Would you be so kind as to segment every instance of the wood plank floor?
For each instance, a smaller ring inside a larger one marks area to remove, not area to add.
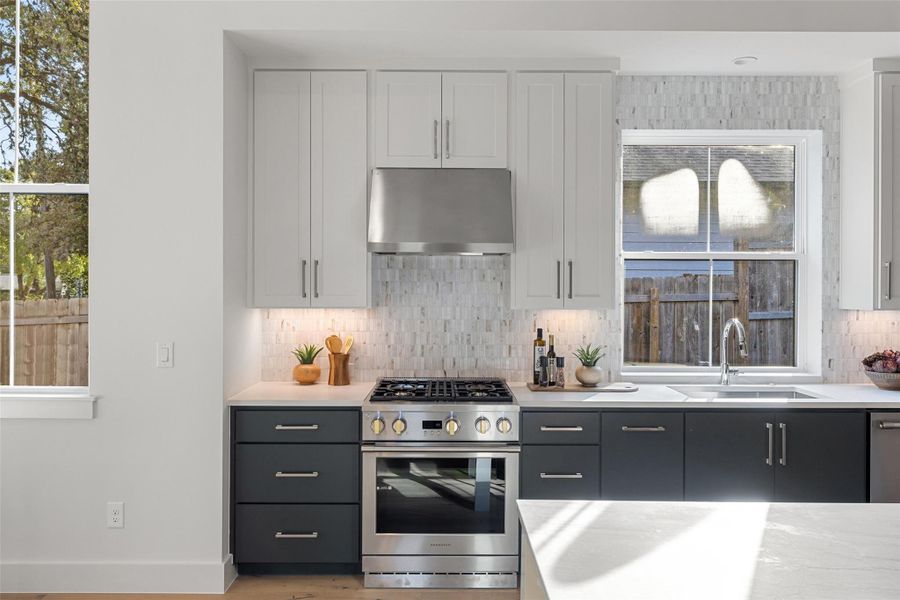
[[[195,594],[179,595],[151,594],[0,594],[0,600],[213,600],[219,598],[230,600],[447,600],[463,598],[467,600],[519,600],[518,590],[416,590],[364,589],[361,576],[250,576],[242,575],[224,595]]]

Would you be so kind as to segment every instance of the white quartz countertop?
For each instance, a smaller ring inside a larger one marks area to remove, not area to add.
[[[260,382],[229,398],[228,403],[233,406],[318,407],[360,407],[374,386],[374,382],[363,382],[342,386],[331,386],[324,382],[304,386],[293,382]]]
[[[896,600],[900,595],[900,504],[869,504],[626,502],[519,500],[518,504],[523,530],[523,599],[576,600],[606,599],[625,600],[769,600],[773,599],[846,600]]]
[[[689,398],[666,385],[654,384],[640,384],[637,392],[602,392],[587,390],[583,392],[533,392],[523,383],[509,383],[510,388],[520,407],[545,409],[560,408],[633,408],[637,409],[654,408],[682,409],[687,408],[721,409],[758,408],[847,408],[900,409],[900,393],[881,390],[870,384],[799,384],[793,387],[816,394],[815,399],[733,400],[722,401]],[[344,386],[331,386],[323,381],[312,385],[300,385],[293,382],[260,382],[229,398],[228,403],[233,406],[338,407],[361,407],[375,382],[359,382]]]
[[[510,387],[519,405],[524,408],[667,408],[675,409],[692,408],[714,409],[761,408],[775,409],[782,408],[851,408],[900,409],[900,392],[884,391],[871,384],[797,384],[791,386],[800,390],[809,392],[818,397],[811,399],[775,399],[719,400],[690,398],[670,388],[682,384],[637,384],[639,388],[637,392],[598,392],[587,389],[583,392],[554,392],[530,391],[524,383],[510,383]]]

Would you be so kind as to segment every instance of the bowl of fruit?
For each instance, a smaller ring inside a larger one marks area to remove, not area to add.
[[[895,351],[891,349],[887,349],[881,352],[877,352],[868,356],[862,360],[866,374],[869,378],[877,387],[887,390],[900,391],[900,351]]]

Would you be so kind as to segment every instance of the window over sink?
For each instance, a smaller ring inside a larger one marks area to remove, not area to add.
[[[622,132],[621,202],[623,373],[715,373],[720,365],[720,338],[725,321],[735,316],[747,329],[748,357],[742,358],[735,347],[728,348],[728,362],[748,372],[819,372],[821,356],[821,239],[822,137],[819,131],[761,131],[627,130]]]

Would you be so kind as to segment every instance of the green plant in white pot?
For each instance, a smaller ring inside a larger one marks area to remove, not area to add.
[[[593,347],[590,343],[585,347],[579,347],[573,354],[582,364],[575,369],[575,377],[583,386],[590,387],[596,387],[602,380],[603,376],[602,369],[596,365],[599,359],[606,355],[602,347]]]

